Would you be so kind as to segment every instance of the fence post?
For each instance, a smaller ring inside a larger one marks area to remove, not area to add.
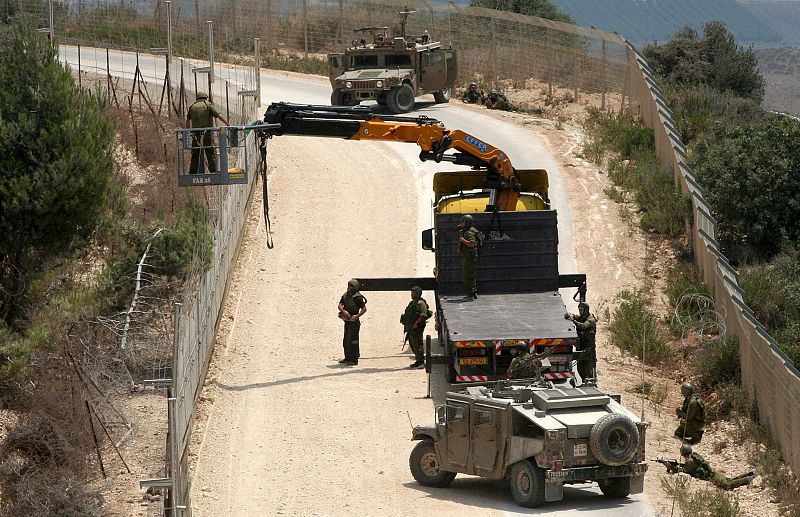
[[[81,46],[77,45],[78,68],[78,76],[79,88],[82,88],[81,67]]]
[[[207,21],[208,31],[208,44],[209,66],[209,70],[208,74],[209,80],[209,86],[213,83],[215,78],[214,73],[214,51],[213,28],[213,21],[209,20]],[[212,93],[213,92],[209,91],[209,99],[212,100]]]
[[[169,70],[169,65],[172,61],[173,54],[172,41],[172,30],[171,7],[171,0],[166,0],[167,12],[167,70]]]
[[[601,107],[601,111],[605,111],[606,107],[607,76],[607,43],[605,39],[603,39],[602,42],[603,65],[602,72],[602,86]]]
[[[53,0],[48,0],[49,20],[49,37],[51,44],[55,45],[54,23],[53,6]]]
[[[339,0],[339,21],[338,25],[340,42],[342,53],[346,48],[346,40],[343,33],[343,0]]]
[[[254,37],[255,63],[255,80],[256,98],[257,106],[261,107],[261,92],[260,69],[260,40],[257,36],[255,39]]]
[[[308,60],[308,34],[307,11],[307,0],[303,0],[303,21],[304,43],[304,58]]]

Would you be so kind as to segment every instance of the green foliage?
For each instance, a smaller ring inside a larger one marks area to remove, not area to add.
[[[644,294],[640,291],[633,291],[624,290],[616,296],[619,304],[611,313],[609,328],[611,342],[622,351],[641,359],[644,351],[646,361],[662,361],[674,355],[674,351],[666,339],[663,332],[658,324],[658,317],[649,310]]]
[[[741,514],[738,501],[735,497],[721,490],[713,488],[703,488],[696,490],[690,490],[687,477],[675,475],[661,475],[660,480],[661,486],[665,493],[676,502],[681,514],[686,517],[737,517]]]
[[[97,228],[108,205],[109,183],[113,166],[112,154],[114,131],[113,122],[103,114],[101,100],[77,88],[68,70],[58,62],[56,51],[44,37],[28,26],[19,26],[0,49],[0,143],[0,200],[0,263],[13,264],[13,272],[0,266],[0,285],[5,287],[5,293],[19,293],[27,277],[40,268],[47,259],[70,253],[84,244]],[[5,296],[5,304],[16,303]]]
[[[470,0],[469,6],[474,7],[479,7],[512,12],[525,15],[534,16],[551,20],[569,23],[575,23],[570,15],[560,10],[554,3],[549,0]]]
[[[762,119],[764,112],[759,103],[752,100],[721,92],[707,85],[683,85],[669,87],[665,93],[672,109],[674,119],[685,143],[689,144],[713,128],[716,123],[721,123],[725,125],[740,125],[758,122]]]
[[[800,312],[800,251],[786,251],[773,259],[770,263],[751,266],[741,269],[739,282],[746,294],[746,300],[758,319],[778,343],[780,349],[790,357],[796,364],[800,366],[800,321],[797,317]]]
[[[688,256],[678,260],[668,273],[665,294],[667,294],[671,308],[676,308],[682,296],[688,293],[697,293],[709,296],[711,295],[708,287],[703,284],[699,271],[692,257]]]
[[[631,159],[637,157],[646,152],[655,153],[654,139],[652,130],[644,126],[628,112],[622,112],[617,115],[610,114],[590,107],[584,128],[591,137],[589,142],[597,142],[603,149],[616,152],[623,159]]]
[[[800,123],[787,117],[767,115],[761,123],[737,127],[715,126],[713,133],[699,142],[691,154],[691,164],[717,217],[718,239],[729,258],[737,263],[750,257],[768,259],[777,254],[786,242],[798,248],[800,243],[800,173]]]
[[[721,92],[729,92],[736,96],[750,99],[759,104],[764,98],[764,81],[758,70],[758,62],[752,48],[745,49],[736,43],[735,39],[722,22],[712,21],[704,25],[702,38],[692,27],[686,27],[677,33],[666,43],[662,45],[655,43],[645,46],[643,53],[654,71],[671,83],[685,85],[707,85]]]
[[[282,70],[311,74],[324,75],[328,75],[328,64],[326,60],[310,56],[306,58],[302,56],[284,56],[267,54],[261,56],[262,67],[267,69]]]
[[[714,389],[721,386],[730,385],[739,386],[741,382],[741,370],[738,338],[734,336],[720,338],[708,344],[700,353],[695,361],[694,369],[702,386]]]

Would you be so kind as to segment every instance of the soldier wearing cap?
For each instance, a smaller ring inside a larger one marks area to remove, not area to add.
[[[705,422],[705,407],[699,395],[694,392],[693,384],[685,381],[681,386],[681,392],[684,398],[681,407],[676,409],[676,413],[680,421],[680,425],[675,430],[674,434],[676,438],[686,441],[691,444],[695,444],[700,442],[704,433],[703,429]]]
[[[466,103],[477,104],[483,104],[485,101],[485,96],[484,91],[478,89],[477,83],[471,82],[468,86],[462,97],[462,101]]]
[[[462,218],[458,226],[459,234],[459,251],[461,258],[462,271],[466,294],[464,300],[469,301],[477,299],[477,286],[476,281],[478,262],[478,242],[479,238],[478,231],[473,224],[473,217],[466,213]]]
[[[204,92],[197,92],[195,102],[188,107],[186,124],[188,128],[209,128],[214,126],[214,119],[219,118],[225,125],[229,125],[228,121],[219,112],[208,100],[208,95]],[[208,162],[209,172],[217,172],[216,157],[213,136],[211,131],[192,132],[192,155],[190,169],[190,174],[199,174],[203,172],[201,154],[201,150],[204,150]]]
[[[410,368],[418,368],[424,366],[424,353],[423,338],[425,327],[427,320],[432,314],[427,303],[422,297],[422,289],[418,286],[411,287],[411,300],[407,306],[401,318],[401,322],[412,350],[415,356],[415,361],[410,366]]]
[[[578,374],[580,375],[582,383],[586,383],[588,379],[594,379],[596,376],[596,352],[595,348],[596,342],[595,338],[597,318],[590,313],[589,303],[583,302],[578,303],[579,314],[566,313],[564,317],[573,322],[576,328],[578,336],[578,344],[576,350],[579,353],[577,363]]]
[[[351,366],[357,365],[360,354],[359,342],[360,322],[360,318],[367,311],[365,298],[359,291],[360,285],[357,279],[352,279],[348,281],[347,290],[342,296],[338,305],[339,312],[338,317],[344,321],[344,333],[343,340],[344,358],[338,361],[339,363]]]
[[[686,462],[676,468],[670,470],[670,472],[683,472],[697,479],[710,481],[716,486],[724,490],[730,490],[750,483],[757,475],[756,471],[751,471],[732,478],[727,477],[714,470],[705,459],[693,450],[691,446],[687,444],[683,444],[679,452]]]

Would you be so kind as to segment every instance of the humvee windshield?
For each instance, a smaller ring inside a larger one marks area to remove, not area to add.
[[[378,55],[354,55],[353,58],[353,68],[373,68],[378,66]]]
[[[411,56],[407,54],[401,55],[385,55],[385,67],[394,67],[405,66],[410,67],[412,64]]]

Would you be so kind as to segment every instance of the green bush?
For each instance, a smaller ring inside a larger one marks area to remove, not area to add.
[[[752,48],[745,48],[738,45],[735,39],[722,22],[712,21],[704,24],[702,37],[692,28],[687,26],[678,32],[665,44],[654,43],[646,46],[643,50],[644,55],[655,72],[672,84],[685,85],[705,84],[721,92],[730,92],[736,96],[751,99],[760,105],[764,94],[764,81],[758,70],[758,61]]]
[[[717,122],[726,125],[741,125],[759,122],[764,117],[764,112],[759,103],[752,100],[720,92],[709,85],[690,85],[670,86],[666,91],[668,102],[673,112],[673,116],[684,142],[689,144],[712,129]]]
[[[596,142],[603,148],[616,152],[624,160],[638,157],[645,151],[650,151],[654,153],[655,149],[653,131],[644,126],[628,112],[622,112],[617,115],[609,114],[594,108],[590,108],[584,126],[590,137],[589,142]]]
[[[737,127],[715,126],[714,132],[699,140],[692,153],[690,161],[717,219],[717,236],[726,254],[734,262],[743,262],[749,258],[770,259],[788,245],[800,248],[800,173],[800,122],[781,116],[765,116],[761,123]]]
[[[740,284],[745,292],[746,300],[758,319],[777,342],[782,351],[788,355],[796,364],[800,366],[800,322],[796,316],[800,311],[800,251],[787,251],[777,256],[769,263],[750,266],[743,268],[740,273]]]
[[[557,3],[547,0],[470,0],[469,5],[472,7],[480,7],[499,10],[506,11],[568,23],[574,23],[572,17],[559,9]]]
[[[686,517],[736,517],[740,515],[738,500],[732,495],[716,488],[704,488],[696,490],[691,490],[688,485],[688,478],[676,475],[662,475],[660,479],[661,487],[668,496],[674,499],[682,515]]]
[[[616,297],[619,304],[611,313],[609,327],[611,343],[618,347],[622,352],[627,353],[641,359],[644,351],[646,361],[662,361],[673,356],[674,351],[666,339],[659,325],[657,316],[648,309],[644,294],[640,291],[630,291],[624,290]]]
[[[696,359],[694,368],[700,384],[706,387],[714,389],[720,386],[729,385],[737,386],[741,384],[741,370],[738,338],[734,336],[718,338],[705,346]]]

